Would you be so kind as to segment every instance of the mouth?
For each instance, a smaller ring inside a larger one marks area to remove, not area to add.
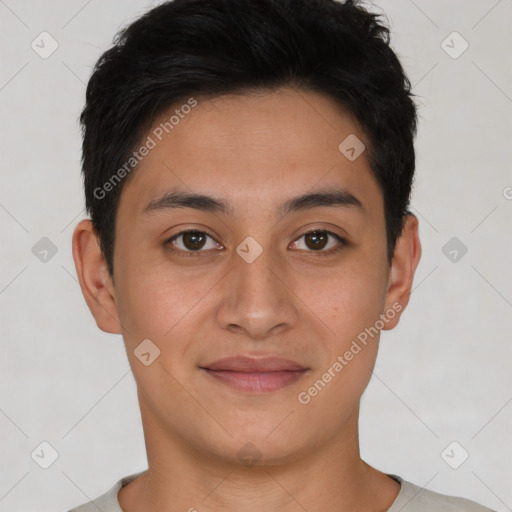
[[[230,357],[199,367],[218,382],[238,390],[248,392],[272,392],[294,383],[305,375],[309,369],[293,361],[281,358],[271,357],[257,359],[246,357]]]

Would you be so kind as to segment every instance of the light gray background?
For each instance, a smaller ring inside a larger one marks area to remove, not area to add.
[[[417,144],[417,175],[413,206],[421,221],[423,252],[410,305],[398,328],[382,336],[380,355],[373,379],[363,398],[361,425],[362,456],[374,466],[440,492],[468,497],[502,512],[512,509],[512,376],[511,368],[512,288],[511,199],[512,69],[510,62],[512,7],[511,0],[378,0],[371,9],[388,14],[393,42],[419,97],[420,123]],[[117,479],[146,467],[145,450],[134,385],[120,336],[107,335],[97,329],[79,290],[71,254],[72,229],[84,215],[79,161],[81,145],[78,119],[92,65],[109,46],[116,31],[155,4],[147,1],[66,1],[0,0],[1,75],[0,96],[2,133],[0,210],[2,267],[0,278],[2,387],[0,401],[1,454],[0,511],[62,511],[105,492]],[[58,459],[47,469],[40,468],[30,456],[43,440],[48,442],[58,451]],[[30,46],[46,30],[60,45],[48,59],[41,58]],[[469,250],[455,263],[442,254],[442,247],[455,235]],[[32,253],[32,246],[47,236],[58,249],[45,264]],[[456,30],[470,45],[456,60],[444,52],[442,41],[456,51],[462,47],[451,33]],[[466,449],[470,457],[457,469],[450,468],[440,454],[453,441],[460,443],[446,458],[454,465]]]

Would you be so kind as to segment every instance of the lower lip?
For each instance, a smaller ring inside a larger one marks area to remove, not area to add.
[[[247,372],[225,371],[217,371],[204,369],[207,373],[226,385],[236,389],[248,392],[268,392],[275,391],[293,383],[303,377],[307,370],[266,372]]]

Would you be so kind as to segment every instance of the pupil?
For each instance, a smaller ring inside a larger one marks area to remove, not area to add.
[[[320,232],[313,232],[309,234],[308,233],[306,240],[306,242],[310,241],[313,243],[312,248],[321,248],[325,247],[327,238],[324,233]]]
[[[187,248],[192,250],[196,250],[201,248],[204,242],[204,238],[205,238],[203,234],[199,232],[191,232],[189,233],[185,233],[184,237],[184,241]],[[188,240],[191,243],[187,243]]]

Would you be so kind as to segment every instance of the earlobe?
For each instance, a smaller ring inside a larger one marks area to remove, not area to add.
[[[109,333],[120,334],[121,330],[115,298],[114,288],[108,269],[106,261],[102,253],[96,233],[90,219],[80,221],[74,230],[72,244],[74,261],[81,289],[86,302],[100,329]]]
[[[409,213],[406,217],[402,233],[396,244],[390,271],[385,303],[385,312],[392,309],[401,313],[393,315],[393,319],[388,322],[384,328],[386,330],[392,329],[398,324],[401,314],[405,309],[409,301],[415,272],[421,256],[421,244],[419,238],[417,217]]]

